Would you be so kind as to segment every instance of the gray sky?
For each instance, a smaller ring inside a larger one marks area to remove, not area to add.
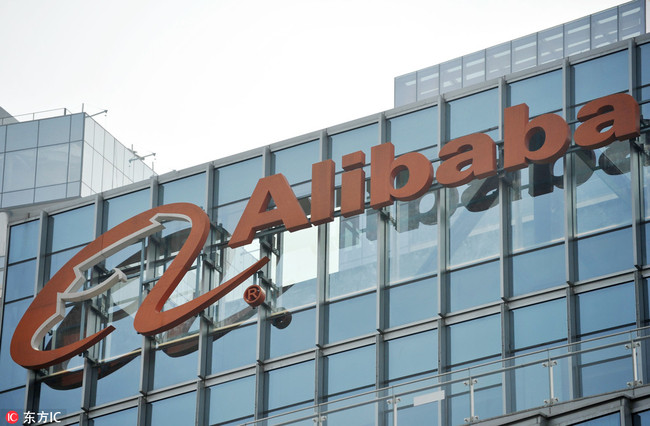
[[[95,118],[123,143],[144,155],[156,151],[155,170],[159,173],[188,167],[389,109],[393,106],[393,77],[441,62],[602,10],[624,2],[615,0],[463,0],[443,1],[399,0],[189,0],[185,1],[105,0],[0,0],[0,105],[14,115],[65,107],[77,113],[83,104],[90,115],[108,108],[108,115]]]

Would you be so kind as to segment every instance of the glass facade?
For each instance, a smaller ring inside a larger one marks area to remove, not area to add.
[[[154,174],[152,170],[90,117],[82,113],[29,121],[17,122],[0,126],[0,206],[4,208],[42,202],[89,195],[145,179]]]
[[[561,114],[575,127],[574,111],[593,98],[616,92],[632,93],[646,111],[649,39],[640,36],[629,43],[550,69],[533,68],[501,83],[482,83],[458,97],[389,111],[372,118],[208,164],[202,172],[194,169],[136,184],[103,199],[35,208],[27,217],[11,217],[3,273],[0,352],[0,409],[59,412],[64,424],[212,425],[233,424],[462,424],[631,388],[643,393],[650,365],[645,351],[650,323],[648,233],[650,193],[645,184],[650,175],[647,121],[642,123],[641,136],[590,151],[574,146],[553,164],[536,164],[451,188],[435,183],[419,198],[349,216],[339,215],[343,155],[359,150],[366,154],[366,179],[370,178],[371,146],[394,142],[396,155],[419,151],[438,169],[438,148],[454,138],[477,132],[487,134],[502,147],[502,108],[527,102],[531,117],[550,112]],[[85,274],[84,290],[103,282],[118,267],[126,279],[90,300],[65,302],[65,318],[39,343],[42,349],[55,349],[113,324],[115,331],[82,355],[39,371],[28,371],[14,363],[8,352],[13,330],[37,292],[76,253],[102,233],[150,207],[177,202],[193,203],[208,213],[212,226],[205,246],[162,309],[178,307],[228,280],[265,255],[271,261],[257,274],[198,315],[154,336],[140,336],[132,325],[140,303],[170,267],[189,235],[189,223],[170,219],[163,229],[105,258]],[[258,232],[252,243],[233,249],[227,245],[259,178],[282,172],[306,216],[312,212],[311,164],[328,159],[335,160],[335,220],[291,233],[280,225]],[[85,145],[105,163],[119,162],[116,152],[110,157],[104,130],[87,121]],[[453,74],[453,66],[441,67],[435,78],[455,84],[481,77],[480,71]],[[243,299],[245,288],[254,283],[266,289],[266,303],[253,309]],[[591,416],[596,423],[620,418],[618,408]],[[553,53],[557,48],[550,33],[536,51]],[[466,60],[466,67],[490,64],[490,55]],[[533,48],[524,43],[516,55],[523,65]],[[647,416],[635,407],[634,421],[642,425]],[[102,191],[106,175],[102,171],[95,188]],[[598,73],[607,69],[605,92]]]

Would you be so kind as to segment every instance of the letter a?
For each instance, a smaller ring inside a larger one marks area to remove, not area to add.
[[[584,148],[595,149],[607,145],[616,140],[630,139],[640,135],[640,111],[638,103],[628,94],[619,93],[603,97],[590,102],[580,109],[577,116],[578,120],[584,123],[575,129],[574,137],[576,144]],[[612,127],[606,131],[601,131],[608,127]]]
[[[276,174],[259,180],[228,245],[229,247],[234,248],[249,244],[253,240],[255,232],[266,228],[283,224],[290,232],[306,228],[310,225],[287,180],[282,174]],[[277,206],[271,210],[267,209],[272,198]]]
[[[529,121],[529,109],[526,103],[506,108],[504,114],[504,170],[513,171],[524,168],[530,163],[552,163],[557,159],[563,156],[570,144],[570,134],[568,125],[563,118],[555,114],[544,114]],[[544,143],[537,149],[531,149],[530,142],[533,136],[542,130],[545,135]]]

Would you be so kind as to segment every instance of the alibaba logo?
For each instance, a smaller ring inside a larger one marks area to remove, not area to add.
[[[76,302],[90,299],[106,291],[118,283],[127,281],[125,274],[116,268],[106,280],[86,290],[78,291],[86,280],[86,271],[119,251],[140,240],[164,229],[163,222],[174,220],[189,222],[191,226],[189,236],[171,264],[142,302],[134,318],[134,327],[139,334],[153,335],[170,329],[182,323],[218,301],[259,270],[270,260],[266,256],[236,276],[212,290],[182,305],[162,312],[163,307],[204,246],[210,229],[210,221],[205,212],[197,206],[189,203],[175,203],[154,208],[128,219],[100,236],[84,248],[62,267],[35,297],[15,329],[10,348],[11,356],[15,362],[28,369],[40,369],[60,363],[82,352],[102,340],[116,328],[109,326],[79,341],[52,350],[39,350],[40,344],[47,333],[64,318],[66,302]]]

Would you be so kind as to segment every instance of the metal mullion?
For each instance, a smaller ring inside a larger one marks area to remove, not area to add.
[[[385,290],[388,279],[388,223],[382,209],[377,212],[377,275],[376,298],[376,329],[378,333],[375,340],[375,352],[376,356],[375,367],[375,389],[379,389],[383,387],[388,378],[387,349],[384,339],[383,333],[386,327],[387,321],[387,301],[385,295]],[[385,143],[387,139],[387,123],[384,113],[379,114],[379,144]],[[375,412],[376,418],[374,424],[383,425],[385,420],[384,411],[384,406],[378,403]]]

